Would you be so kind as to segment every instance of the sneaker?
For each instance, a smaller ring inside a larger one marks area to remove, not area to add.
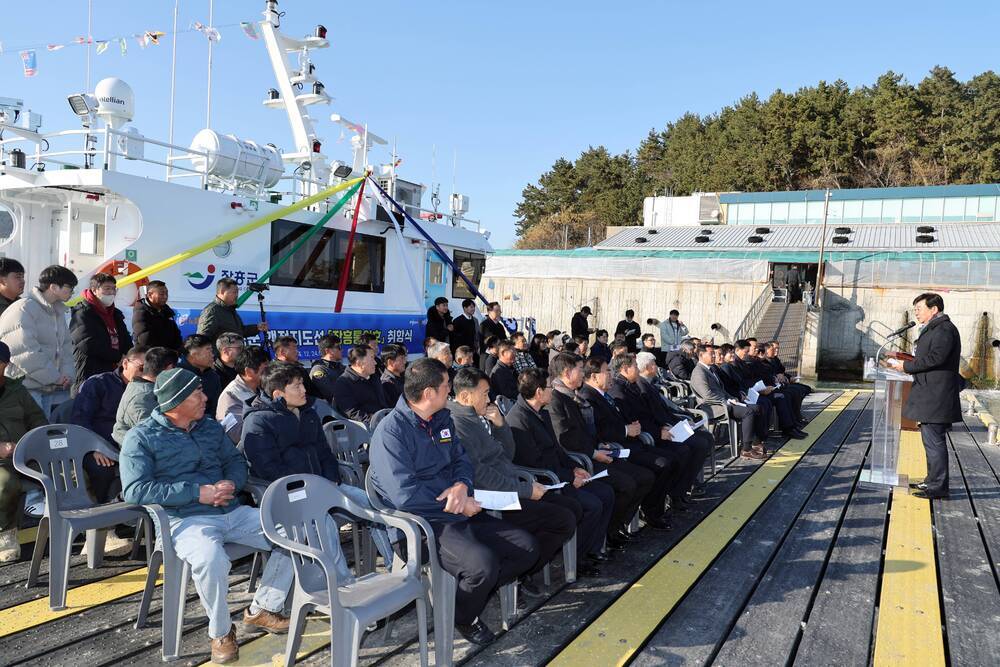
[[[290,622],[288,618],[277,613],[261,609],[255,614],[251,614],[249,608],[244,612],[243,623],[244,629],[249,632],[256,631],[262,631],[272,634],[284,634],[288,632]]]
[[[746,459],[759,460],[763,460],[767,458],[767,455],[761,451],[754,449],[749,449],[751,450],[746,450],[741,453],[741,457]]]
[[[211,659],[213,663],[220,664],[225,664],[237,660],[239,656],[239,647],[236,641],[236,637],[235,626],[231,626],[230,631],[223,637],[211,640]]]
[[[20,545],[17,535],[18,532],[16,528],[0,531],[0,563],[14,562],[20,560]]]

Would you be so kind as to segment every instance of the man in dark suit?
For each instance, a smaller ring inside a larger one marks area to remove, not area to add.
[[[511,401],[515,401],[518,395],[517,376],[514,366],[516,352],[512,343],[505,340],[497,344],[497,362],[493,367],[489,375],[490,391],[491,400],[495,400],[497,396],[504,396]]]
[[[692,373],[691,386],[696,395],[704,401],[711,401],[710,414],[714,417],[723,416],[726,409],[732,418],[738,421],[742,439],[741,456],[750,459],[762,460],[767,457],[764,440],[759,438],[755,442],[754,421],[761,408],[757,405],[739,403],[737,397],[727,393],[720,380],[712,370],[714,354],[712,346],[702,344],[698,349],[698,363]]]
[[[478,358],[479,342],[479,325],[475,316],[476,307],[473,299],[463,299],[462,304],[462,313],[452,320],[452,329],[449,341],[453,352],[462,346],[469,346],[475,353]]]
[[[492,302],[487,305],[486,317],[480,325],[480,338],[481,344],[480,353],[482,354],[486,352],[485,343],[489,338],[494,337],[498,340],[507,340],[507,330],[501,319],[501,308],[498,302]]]
[[[740,339],[735,342],[735,356],[732,365],[741,379],[741,389],[745,394],[749,394],[749,390],[759,381],[765,384],[766,388],[759,392],[758,402],[761,406],[761,412],[769,417],[773,406],[777,414],[779,425],[783,434],[787,437],[794,439],[803,439],[808,436],[798,428],[798,421],[793,412],[790,399],[780,392],[773,382],[769,367],[761,367],[752,353],[749,341]]]
[[[785,285],[788,291],[788,303],[794,303],[801,302],[802,298],[802,277],[797,265],[792,265],[785,273]]]
[[[948,316],[944,314],[944,302],[940,295],[933,293],[923,293],[913,300],[915,318],[922,326],[914,352],[915,359],[904,362],[896,359],[887,360],[888,365],[895,369],[911,374],[914,378],[908,401],[902,411],[903,417],[919,422],[927,460],[927,474],[923,483],[913,485],[919,490],[913,495],[930,499],[947,497],[949,492],[949,478],[946,434],[951,428],[952,423],[962,421],[960,394],[966,383],[958,373],[961,354],[960,334]]]
[[[578,312],[574,314],[571,320],[571,336],[574,338],[581,336],[587,338],[589,343],[589,335],[595,330],[589,327],[587,318],[591,316],[592,312],[590,306],[582,306]]]
[[[427,313],[426,336],[433,338],[440,342],[449,343],[451,333],[454,328],[447,298],[442,296],[435,299],[434,305],[427,309]]]

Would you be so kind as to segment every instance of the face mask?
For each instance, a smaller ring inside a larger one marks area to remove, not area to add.
[[[101,294],[98,298],[102,304],[106,307],[110,307],[114,303],[115,299],[115,294]]]

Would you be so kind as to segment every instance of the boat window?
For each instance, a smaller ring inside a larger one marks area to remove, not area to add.
[[[485,271],[485,255],[459,250],[455,250],[453,255],[454,263],[469,279],[477,288]],[[453,279],[452,298],[476,298],[468,287],[465,282],[457,273],[453,271]]]
[[[104,225],[90,222],[81,222],[79,229],[79,253],[83,255],[102,255],[104,252]]]
[[[12,239],[14,235],[16,226],[14,211],[5,205],[0,204],[0,244],[4,244]]]
[[[349,232],[325,228],[295,249],[294,254],[271,276],[271,284],[275,285],[334,290],[338,289],[340,273],[344,268]],[[351,291],[383,293],[384,289],[385,238],[356,233],[348,280],[347,289]],[[271,265],[275,264],[290,251],[313,226],[279,219],[271,226]]]

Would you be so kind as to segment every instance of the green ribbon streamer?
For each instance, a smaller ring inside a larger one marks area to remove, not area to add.
[[[321,229],[323,229],[326,223],[351,199],[361,186],[361,180],[354,185],[350,187],[332,208],[317,221],[292,247],[288,252],[284,255],[270,268],[257,279],[261,283],[267,282],[274,273],[298,251],[301,247]],[[253,292],[248,290],[240,295],[237,301],[237,307],[241,307]]]

